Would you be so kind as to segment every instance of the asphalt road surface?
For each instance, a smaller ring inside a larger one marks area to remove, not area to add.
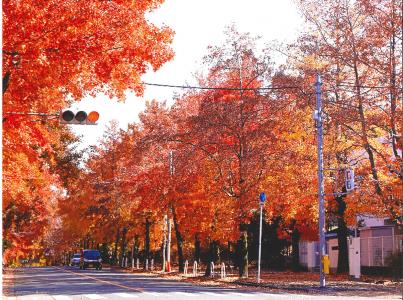
[[[200,286],[157,278],[144,276],[111,270],[106,268],[101,271],[91,269],[83,270],[73,267],[49,267],[45,268],[22,268],[13,270],[14,284],[3,290],[3,299],[12,300],[76,300],[80,299],[85,300],[109,299],[124,300],[136,299],[155,300],[159,299],[176,300],[190,299],[199,300],[226,300],[289,299],[303,300],[312,299],[316,300],[321,299],[370,299],[357,297],[341,297],[302,295],[278,292],[278,294],[219,287]],[[7,274],[3,280],[9,280]]]

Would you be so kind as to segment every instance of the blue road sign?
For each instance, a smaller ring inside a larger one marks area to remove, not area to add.
[[[266,194],[263,192],[261,192],[259,198],[260,198],[260,202],[265,202],[266,200]]]

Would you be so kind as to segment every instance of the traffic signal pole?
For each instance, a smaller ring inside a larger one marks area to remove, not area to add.
[[[325,276],[323,268],[323,260],[322,260],[326,253],[325,234],[325,214],[324,191],[323,162],[323,128],[322,113],[321,90],[321,86],[322,84],[319,72],[317,75],[317,79],[315,84],[316,88],[316,106],[315,117],[317,132],[317,138],[318,172],[318,189],[319,211],[319,244],[320,266],[320,287],[325,287]]]

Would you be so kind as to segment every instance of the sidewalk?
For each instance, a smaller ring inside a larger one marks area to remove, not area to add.
[[[124,272],[131,272],[145,276],[159,277],[169,280],[187,282],[199,285],[221,286],[260,291],[273,292],[283,291],[289,293],[314,295],[343,296],[381,297],[397,299],[401,299],[403,286],[401,282],[393,282],[388,278],[377,276],[363,276],[358,280],[350,280],[347,275],[327,275],[325,288],[319,288],[319,274],[308,272],[294,272],[290,271],[278,272],[263,271],[261,277],[261,282],[257,285],[256,275],[253,269],[249,273],[249,278],[244,278],[240,279],[235,272],[230,273],[226,278],[221,279],[220,272],[216,272],[215,278],[208,278],[204,277],[204,273],[199,272],[198,276],[194,277],[190,269],[187,276],[175,271],[168,273],[163,273],[159,271],[132,270],[128,267]],[[122,269],[115,267],[111,267],[114,269]]]

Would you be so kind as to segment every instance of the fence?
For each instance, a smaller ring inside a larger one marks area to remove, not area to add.
[[[394,253],[402,251],[402,246],[401,242],[402,236],[400,235],[396,235],[394,236],[388,236],[372,237],[360,238],[361,264],[361,266],[366,266],[370,267],[374,266],[378,266],[382,267],[387,265],[387,258]]]

